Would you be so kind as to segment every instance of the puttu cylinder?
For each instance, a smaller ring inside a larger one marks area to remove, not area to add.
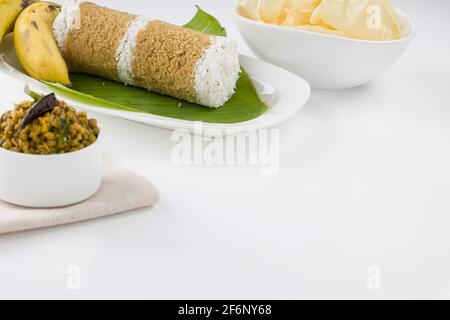
[[[222,107],[233,95],[240,72],[239,57],[236,43],[226,38],[213,36],[164,22],[103,7],[90,2],[78,1],[65,5],[53,24],[53,31],[59,47],[70,71],[89,74],[135,86],[213,108]]]

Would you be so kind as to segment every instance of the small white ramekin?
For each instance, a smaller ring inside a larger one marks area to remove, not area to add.
[[[367,83],[383,73],[399,59],[409,45],[415,34],[415,27],[411,20],[406,15],[399,11],[404,36],[399,40],[387,41],[371,41],[352,39],[303,30],[268,24],[250,19],[244,16],[239,6],[234,8],[234,16],[238,27],[245,41],[258,58],[282,67],[301,76],[310,84],[313,89],[326,90],[338,90],[351,88]]]
[[[64,154],[50,155],[30,155],[9,151],[0,147],[0,199],[11,204],[34,208],[52,208],[72,205],[83,201],[94,195],[100,187],[102,178],[102,146],[100,134],[96,142],[86,148],[79,151]]]

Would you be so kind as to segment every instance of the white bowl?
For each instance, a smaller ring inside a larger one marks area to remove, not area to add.
[[[241,10],[238,5],[234,10],[234,14],[237,25],[245,41],[258,58],[280,66],[299,75],[309,82],[313,89],[328,90],[336,90],[352,88],[369,82],[384,72],[397,61],[404,52],[415,34],[415,28],[411,20],[404,14],[400,12],[403,34],[402,39],[391,41],[372,41],[358,40],[267,24],[249,19],[242,14]]]
[[[51,208],[72,205],[84,201],[96,193],[101,185],[102,173],[102,155],[100,135],[96,142],[82,150],[70,153],[53,155],[30,155],[9,151],[0,147],[0,199],[6,202],[20,206],[36,208]]]

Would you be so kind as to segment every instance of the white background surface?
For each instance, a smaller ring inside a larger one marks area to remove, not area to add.
[[[398,7],[410,15],[417,26],[418,34],[409,50],[391,70],[370,85],[344,92],[315,92],[306,107],[291,120],[280,126],[280,172],[274,176],[260,176],[258,166],[177,166],[171,162],[171,132],[99,115],[106,138],[106,151],[118,162],[150,179],[160,190],[163,201],[155,208],[87,223],[0,237],[0,298],[269,298],[450,298],[450,204],[449,200],[450,180],[450,35],[450,1],[397,0]],[[242,53],[250,53],[238,34],[231,17],[232,0],[167,1],[97,1],[108,5],[178,23],[186,22],[194,12],[193,5],[197,3],[220,18],[232,37],[238,40]],[[25,98],[22,85],[0,77],[0,112]],[[72,265],[82,266],[81,291],[71,291],[66,288],[66,268]],[[374,291],[367,288],[367,267],[377,265],[381,271],[381,289]]]

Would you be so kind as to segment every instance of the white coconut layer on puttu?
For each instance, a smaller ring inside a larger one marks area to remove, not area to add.
[[[205,52],[202,57],[197,63],[195,73],[195,88],[197,96],[197,103],[215,108],[221,107],[231,98],[235,91],[236,84],[239,77],[240,70],[239,55],[236,43],[223,37],[213,37],[213,43]]]
[[[128,29],[117,50],[117,66],[120,79],[127,85],[134,85],[133,78],[133,63],[134,55],[136,44],[136,39],[139,33],[145,29],[147,25],[150,21],[150,19],[143,17],[138,17],[133,21],[129,24]]]
[[[76,66],[76,72],[83,72],[137,86],[213,108],[218,108],[224,105],[234,94],[240,71],[239,55],[236,43],[223,37],[208,36],[194,31],[143,17],[130,15],[118,16],[116,11],[97,6],[84,0],[64,4],[61,12],[55,20],[53,27],[54,36],[69,66]],[[108,22],[123,25],[119,29],[123,30],[118,39],[116,34],[102,32],[103,28],[96,28],[95,34],[89,29],[93,24],[98,23],[94,11],[101,12],[103,22],[106,14]],[[95,37],[102,47],[98,47],[93,51],[83,52],[82,47],[94,42]],[[115,43],[114,47],[106,47],[101,40],[106,38],[105,43]],[[179,45],[173,45],[174,40],[178,37]],[[188,56],[172,56],[174,53]],[[198,57],[193,61],[189,61],[193,56]],[[71,43],[75,37],[78,43]],[[81,27],[81,14],[84,19]],[[200,41],[191,41],[196,37]],[[102,56],[109,57],[102,61]],[[101,65],[107,66],[104,71]],[[118,40],[111,41],[113,37]]]
[[[80,27],[81,16],[80,7],[81,3],[88,2],[85,0],[80,0],[76,1],[66,1],[66,4],[62,6],[61,11],[54,21],[53,26],[53,33],[55,37],[58,46],[61,51],[64,51],[65,47],[65,43],[69,33],[72,30]]]

